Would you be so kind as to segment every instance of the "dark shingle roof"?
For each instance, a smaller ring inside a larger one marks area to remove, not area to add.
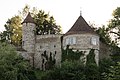
[[[30,11],[27,16],[24,20],[23,23],[35,23],[32,17],[31,16]]]
[[[94,30],[89,26],[82,16],[79,16],[79,17],[69,31],[65,33],[67,34],[64,35],[76,34],[89,33],[91,33],[96,34]]]

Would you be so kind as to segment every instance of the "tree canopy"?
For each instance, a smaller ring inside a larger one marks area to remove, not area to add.
[[[113,15],[112,13],[113,17],[109,22],[108,27],[109,33],[113,34],[115,39],[118,44],[119,44],[120,34],[120,7],[118,7],[113,11]]]
[[[0,34],[1,40],[1,41],[5,42],[3,41],[7,41],[13,44],[19,46],[17,45],[21,45],[22,37],[22,24],[21,24],[23,20],[24,20],[27,15],[29,11],[31,12],[31,13],[36,25],[36,34],[38,35],[53,34],[60,34],[62,33],[61,26],[57,25],[54,19],[54,17],[49,15],[49,13],[46,13],[42,10],[37,10],[34,6],[33,9],[31,11],[30,10],[30,8],[27,4],[23,9],[22,11],[19,11],[19,14],[9,19],[8,20],[5,25],[6,26],[4,26],[6,30],[4,31],[2,31],[4,32]]]
[[[17,54],[13,45],[9,45],[5,43],[0,43],[0,80],[34,80],[32,79],[36,80],[35,74],[34,73],[31,67],[30,66],[29,62],[21,57],[21,56]]]
[[[56,25],[55,21],[53,17],[54,16],[49,16],[49,14],[47,14],[43,11],[41,10],[40,9],[38,13],[34,15],[34,19],[37,27],[36,29],[36,33],[39,35],[50,34],[60,34],[61,32],[61,27],[58,25]]]

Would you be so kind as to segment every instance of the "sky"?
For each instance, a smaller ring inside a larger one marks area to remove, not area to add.
[[[23,9],[26,4],[30,6],[32,9],[32,7],[36,7],[41,10],[41,9],[45,11],[47,13],[49,12],[50,15],[53,16],[56,21],[57,24],[61,26],[62,26],[63,33],[64,33],[70,29],[80,15],[80,10],[82,13],[82,15],[84,18],[88,23],[92,23],[96,25],[96,27],[100,27],[102,25],[107,25],[109,20],[112,18],[112,14],[113,10],[114,10],[118,7],[120,7],[120,0],[0,0],[0,31],[6,30],[4,29],[4,25],[8,19],[18,14],[18,11]]]

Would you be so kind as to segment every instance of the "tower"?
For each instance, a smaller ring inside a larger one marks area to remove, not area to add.
[[[97,34],[87,23],[84,18],[80,15],[74,24],[68,32],[67,31],[63,37],[63,48],[65,49],[68,44],[73,50],[77,51],[77,50],[81,51],[85,51],[85,56],[86,56],[88,55],[90,50],[93,49],[95,49],[95,53],[94,51],[95,55],[95,60],[98,65],[99,59],[99,35],[97,35]]]
[[[27,16],[24,20],[22,24],[23,25],[22,28],[22,45],[23,49],[25,49],[28,53],[29,56],[31,56],[31,54],[35,53],[35,26],[36,26],[34,21],[30,14],[30,11]]]

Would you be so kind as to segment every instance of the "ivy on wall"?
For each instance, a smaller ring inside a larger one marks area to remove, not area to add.
[[[91,49],[88,55],[87,56],[86,66],[88,64],[94,63],[93,64],[95,63],[96,65],[95,58],[95,52],[94,54],[95,49]]]
[[[45,50],[43,54],[40,55],[45,58],[43,59],[42,60],[42,70],[47,70],[51,69],[55,66],[56,60],[55,59],[56,53],[53,55],[52,52],[50,52],[50,56],[49,58],[46,51]],[[53,56],[52,58],[52,54]]]
[[[67,45],[66,49],[62,49],[62,62],[66,60],[72,61],[77,60],[82,60],[80,59],[83,55],[84,56],[85,51],[78,51],[80,50],[74,51],[74,50],[69,48],[69,45]],[[87,62],[86,60],[86,65],[89,64],[94,63],[92,64],[96,64],[95,57],[95,52],[94,54],[95,50],[96,49],[92,49],[88,52],[90,53],[86,56]]]
[[[69,46],[68,44],[65,50],[63,48],[62,51],[62,62],[66,60],[72,61],[76,60],[80,60],[80,57],[83,56],[84,56],[84,52],[82,51],[78,51],[80,50],[74,51],[74,50],[69,48]]]

